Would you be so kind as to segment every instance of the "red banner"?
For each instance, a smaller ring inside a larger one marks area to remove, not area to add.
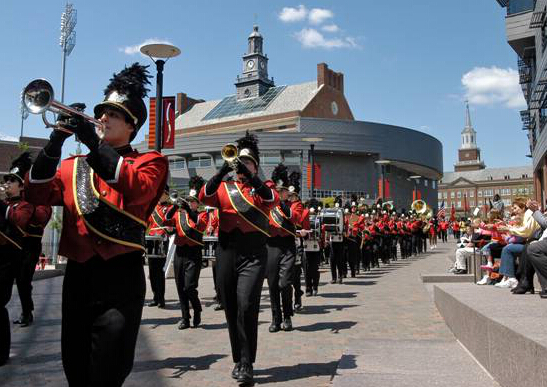
[[[314,164],[315,168],[314,169],[314,189],[319,189],[321,185],[321,168],[319,164],[315,163]],[[307,188],[311,190],[311,165],[309,162],[307,165]]]
[[[162,97],[162,103],[163,107],[162,118],[163,123],[162,128],[163,135],[162,142],[162,149],[174,149],[175,129],[175,109],[176,99],[173,95],[172,97]],[[149,149],[155,149],[156,119],[156,99],[152,97],[150,98],[149,117]]]

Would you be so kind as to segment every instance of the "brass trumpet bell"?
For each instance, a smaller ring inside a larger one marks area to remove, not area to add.
[[[417,213],[417,214],[421,215],[427,212],[427,205],[425,202],[425,201],[419,199],[412,202],[411,207],[411,209]]]

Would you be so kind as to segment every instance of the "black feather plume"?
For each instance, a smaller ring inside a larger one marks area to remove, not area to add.
[[[146,97],[149,90],[145,86],[151,83],[149,80],[150,76],[147,69],[150,66],[142,66],[137,62],[129,67],[125,68],[117,74],[113,74],[109,84],[104,91],[105,96],[108,96],[111,92],[116,91],[120,94],[124,94],[133,98],[142,98]]]
[[[259,156],[258,144],[258,140],[256,136],[246,131],[246,132],[245,136],[237,140],[236,141],[239,150],[247,148],[254,152],[257,157]]]
[[[286,187],[287,187],[289,183],[287,167],[281,163],[280,162],[274,169],[272,173],[271,178],[276,185],[280,181],[282,181],[282,185]]]
[[[15,169],[13,168],[18,168],[19,171],[17,173],[23,176],[29,171],[32,165],[32,160],[29,152],[23,152],[22,154],[12,161],[12,162],[10,170]]]
[[[200,176],[198,175],[194,175],[196,176],[192,176],[189,181],[189,188],[192,189],[196,190],[198,192],[200,191],[202,187],[205,183],[204,179]]]
[[[295,188],[295,192],[299,193],[300,191],[300,181],[301,175],[298,171],[295,171],[291,172],[288,178],[289,180],[289,184]]]

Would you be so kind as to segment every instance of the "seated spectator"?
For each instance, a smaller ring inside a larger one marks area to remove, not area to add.
[[[499,273],[504,276],[501,282],[494,286],[504,288],[515,288],[518,284],[515,273],[515,265],[516,257],[521,254],[524,249],[526,240],[532,236],[536,230],[540,228],[539,224],[534,219],[532,210],[526,208],[526,200],[523,198],[516,198],[512,204],[512,216],[514,216],[515,224],[504,227],[497,227],[500,232],[506,232],[510,235],[506,239],[507,244],[502,250]]]
[[[533,272],[537,273],[539,282],[542,289],[539,294],[541,298],[547,298],[547,217],[540,212],[538,203],[534,201],[530,201],[527,203],[529,210],[533,211],[533,217],[540,225],[544,231],[538,241],[530,243],[526,252],[526,259],[523,276],[521,276],[521,280],[517,289],[514,293],[519,294],[523,294],[530,290],[533,294]]]
[[[457,248],[454,258],[453,263],[453,267],[450,268],[449,271],[455,274],[467,274],[467,264],[466,259],[473,255],[474,250],[476,241],[480,238],[480,234],[474,230],[474,226],[471,225],[466,228],[466,233],[461,238],[462,247]]]
[[[487,258],[487,264],[481,266],[481,269],[486,270],[487,272],[480,281],[477,282],[478,285],[485,285],[491,283],[490,274],[494,266],[494,261],[491,250],[495,248],[506,244],[502,233],[498,230],[498,226],[503,226],[504,224],[501,217],[502,215],[498,210],[494,208],[490,210],[487,223],[483,224],[481,228],[484,235],[490,235],[490,241],[481,248],[481,255]]]

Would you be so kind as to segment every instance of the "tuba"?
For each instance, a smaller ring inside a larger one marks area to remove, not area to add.
[[[388,201],[383,203],[382,208],[387,211],[390,212],[393,210],[394,206],[393,201]]]
[[[411,209],[417,213],[417,214],[422,215],[426,213],[427,211],[427,204],[422,200],[419,199],[412,202],[411,207]]]

